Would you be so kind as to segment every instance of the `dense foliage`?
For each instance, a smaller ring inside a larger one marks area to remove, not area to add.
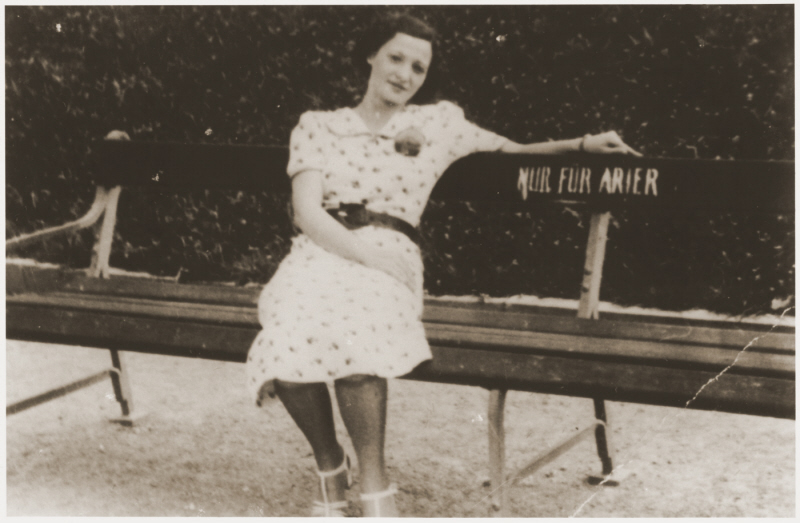
[[[7,237],[66,221],[84,213],[93,194],[85,159],[91,142],[113,129],[126,129],[135,140],[283,144],[302,111],[357,104],[367,79],[353,59],[359,36],[378,7],[85,7],[6,7]],[[777,160],[794,158],[793,5],[751,6],[417,6],[409,11],[430,21],[443,35],[437,54],[443,59],[438,97],[458,102],[475,122],[520,142],[572,137],[615,128],[629,144],[650,156]],[[794,216],[703,215],[670,217],[638,212],[618,212],[612,224],[602,297],[620,303],[675,308],[703,307],[733,313],[769,312],[772,300],[794,294]],[[124,192],[111,264],[119,267],[193,278],[266,282],[287,249],[292,229],[282,197],[261,194],[196,192],[173,195],[155,195]],[[428,290],[433,293],[531,294],[577,297],[588,218],[580,209],[544,208],[532,215],[486,209],[470,204],[443,205],[432,202],[423,220]],[[39,258],[80,265],[88,263],[90,232],[28,253]]]

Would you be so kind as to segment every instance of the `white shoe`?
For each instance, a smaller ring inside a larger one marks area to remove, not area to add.
[[[377,492],[360,494],[360,499],[364,502],[369,502],[373,503],[374,513],[373,517],[385,517],[381,512],[381,506],[380,501],[397,493],[397,488],[396,484],[391,484],[386,490]]]
[[[349,457],[345,451],[343,460],[341,465],[335,469],[330,471],[316,471],[320,479],[320,484],[323,501],[314,501],[314,507],[312,511],[312,516],[317,517],[345,517],[343,510],[347,508],[348,504],[347,500],[335,501],[329,501],[326,479],[337,476],[343,473],[347,473],[347,483],[346,488],[348,489],[352,486],[351,463]]]

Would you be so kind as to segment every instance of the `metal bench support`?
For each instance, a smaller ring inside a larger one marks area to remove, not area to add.
[[[89,270],[89,275],[96,277],[109,278],[109,260],[111,251],[116,220],[118,202],[121,191],[121,186],[115,186],[107,192],[106,204],[102,222],[95,226],[95,242],[93,249],[91,263]]]
[[[578,318],[599,319],[599,297],[610,216],[610,212],[592,214],[588,239],[583,281],[581,289],[581,295],[578,310]],[[609,436],[610,429],[608,417],[603,399],[599,398],[594,398],[595,417],[597,422],[595,432],[598,454],[602,464],[602,474],[606,481],[613,470],[611,446]],[[605,481],[603,485],[614,486],[616,482]],[[590,477],[589,481],[595,483],[595,478]]]
[[[104,380],[114,373],[114,369],[106,369],[98,373],[40,394],[30,397],[7,406],[6,411],[7,416],[18,413],[33,407],[82,389]]]
[[[117,418],[112,418],[110,421],[126,426],[133,426],[135,420],[142,416],[138,414],[134,417],[133,399],[128,375],[123,364],[123,356],[121,352],[116,350],[110,349],[112,364],[115,371],[111,375],[111,380],[115,396],[120,405],[122,416]]]
[[[591,425],[565,440],[550,450],[538,456],[515,473],[505,476],[504,472],[505,454],[504,410],[507,390],[490,390],[488,413],[490,489],[490,516],[499,517],[506,517],[507,495],[505,490],[554,460],[594,433],[599,457],[602,464],[602,477],[590,476],[587,480],[593,485],[616,486],[618,483],[609,479],[613,470],[612,453],[609,437],[609,428],[608,417],[603,399],[594,397],[595,420]],[[599,294],[601,282],[610,212],[593,213],[591,218],[580,298],[577,315],[579,318],[598,319]]]
[[[490,495],[490,516],[503,516],[503,509],[506,505],[506,483],[504,474],[505,452],[504,409],[507,390],[490,390],[488,414],[489,447]]]
[[[52,227],[13,238],[6,241],[6,250],[10,251],[14,249],[19,249],[50,238],[74,232],[93,225],[99,220],[105,210],[109,195],[109,191],[105,187],[99,186],[96,189],[95,199],[86,214],[77,220],[58,226]]]
[[[109,278],[109,263],[121,186],[116,186],[110,189],[98,185],[95,199],[89,211],[80,219],[61,226],[46,229],[6,241],[7,250],[16,249],[54,237],[75,232],[88,227],[94,227],[96,239],[93,248],[92,261],[87,273],[92,277]],[[124,369],[120,352],[115,350],[109,350],[113,367],[87,377],[7,406],[6,413],[10,415],[63,396],[94,384],[110,376],[116,399],[120,404],[122,417],[110,420],[126,426],[132,426],[134,421],[132,395],[127,374]]]

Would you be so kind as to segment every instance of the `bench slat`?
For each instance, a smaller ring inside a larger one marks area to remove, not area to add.
[[[130,297],[199,303],[218,304],[238,306],[256,306],[261,287],[240,287],[217,284],[184,284],[147,278],[118,276],[108,279],[95,278],[82,275],[77,275],[66,280],[59,289],[65,291],[111,296]]]
[[[22,340],[124,350],[236,362],[245,362],[247,350],[259,331],[254,327],[211,324],[205,322],[192,322],[113,313],[94,310],[68,309],[56,307],[50,308],[33,305],[15,304],[7,308],[7,337]]]
[[[794,355],[794,334],[770,331],[770,326],[765,325],[729,323],[722,328],[705,327],[689,321],[686,325],[675,325],[638,321],[628,316],[613,320],[590,320],[565,316],[527,314],[509,311],[489,310],[480,307],[470,308],[456,308],[434,302],[427,302],[424,311],[425,321],[452,324],[468,324],[488,327],[546,332],[572,333],[601,338],[620,338],[634,340],[654,340],[690,344],[697,344],[740,349],[752,343],[748,350],[766,349]]]
[[[450,383],[463,383],[490,388],[566,395],[626,402],[682,407],[706,384],[714,380],[689,408],[778,417],[794,419],[795,381],[764,377],[745,376],[727,373],[717,378],[717,373],[697,370],[681,370],[622,363],[612,363],[599,365],[595,362],[547,355],[533,355],[509,353],[496,353],[482,350],[445,348],[433,346],[434,359],[422,365],[409,374],[408,378]]]
[[[789,378],[794,377],[794,356],[743,351],[739,347],[731,349],[711,347],[699,347],[657,341],[625,340],[596,337],[579,333],[560,334],[425,322],[426,330],[431,343],[460,347],[488,347],[500,351],[531,352],[551,351],[573,356],[648,361],[655,361],[657,365],[674,366],[698,365],[720,370],[736,360],[736,365],[731,371],[774,375]],[[49,295],[23,295],[10,298],[7,305],[27,307],[31,312],[31,318],[41,318],[44,310],[80,311],[91,314],[112,314],[150,319],[174,320],[178,324],[183,322],[245,327],[257,330],[259,326],[255,308],[136,299],[121,297],[81,296],[65,293],[54,293]],[[52,326],[36,319],[38,331],[47,330]],[[116,332],[101,324],[93,328],[104,329],[112,336]],[[14,319],[14,327],[22,327],[25,318]],[[247,346],[238,347],[239,351],[246,352]]]
[[[743,322],[713,322],[683,319],[677,324],[673,318],[666,319],[620,314],[601,314],[601,320],[586,320],[552,312],[538,307],[526,306],[504,307],[496,304],[462,303],[447,303],[434,299],[427,299],[423,315],[426,322],[481,326],[485,327],[583,335],[604,338],[662,341],[719,347],[728,347],[738,350],[750,344],[748,351],[758,351],[795,354],[794,328],[783,326],[773,328],[768,325]],[[37,279],[50,282],[50,290],[60,289],[88,295],[114,296],[208,304],[255,307],[261,287],[246,288],[222,285],[179,284],[172,282],[136,277],[116,277],[109,279],[92,278],[76,272],[66,273],[62,270],[38,269],[25,271],[28,280]],[[7,278],[10,271],[12,266],[7,265]]]
[[[676,406],[682,406],[704,385],[716,377],[718,373],[699,370],[673,369],[626,363],[610,362],[601,365],[593,361],[542,354],[527,354],[441,346],[433,344],[434,360],[423,364],[407,377],[413,379],[575,396],[596,397],[617,401]],[[241,347],[248,347],[257,334],[256,328],[233,327],[147,318],[73,310],[30,308],[16,304],[8,310],[9,338],[66,343],[85,346],[243,362],[246,356]],[[794,381],[758,376],[748,376],[726,373],[706,388],[691,408],[790,418],[794,417]],[[51,332],[41,327],[53,327]]]
[[[253,306],[246,307],[227,305],[146,299],[125,297],[107,297],[99,295],[86,295],[56,292],[44,295],[34,294],[17,295],[7,299],[7,304],[23,305],[46,308],[61,308],[67,310],[75,310],[103,312],[151,318],[162,318],[183,321],[207,322],[214,325],[227,325],[259,328],[257,309]]]
[[[565,357],[595,357],[604,361],[615,360],[635,361],[660,366],[682,368],[702,367],[719,370],[737,361],[731,372],[753,373],[792,379],[794,375],[794,356],[729,350],[709,347],[695,347],[660,342],[634,341],[582,336],[507,330],[437,324],[426,324],[426,330],[431,343],[445,344],[449,346],[471,348],[493,348],[507,352],[511,351],[529,353],[556,352]]]
[[[519,312],[518,306],[509,311],[491,304],[452,305],[436,300],[426,300],[423,318],[426,323],[440,323],[579,335],[607,338],[652,341],[668,341],[672,343],[729,348],[739,350],[747,346],[750,352],[770,352],[789,355],[794,355],[794,333],[790,327],[779,327],[771,330],[769,325],[737,323],[722,324],[724,328],[703,326],[702,322],[688,321],[683,325],[655,323],[651,317],[647,323],[638,317],[629,318],[615,314],[613,320],[587,320],[568,316],[536,313],[537,308],[531,307],[531,312]],[[94,294],[105,300],[114,295],[121,300],[129,298],[172,301],[195,305],[208,304],[237,307],[255,307],[261,288],[246,288],[218,285],[190,285],[139,278],[114,278],[106,280],[74,275],[57,277],[52,275],[41,279],[61,281],[60,288],[73,291],[79,296],[85,296],[87,300]],[[28,295],[23,300],[41,300],[45,298]],[[208,314],[209,321],[217,321],[217,313]]]

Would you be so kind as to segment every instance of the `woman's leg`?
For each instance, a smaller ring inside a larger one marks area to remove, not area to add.
[[[297,425],[306,437],[312,448],[319,471],[331,471],[340,466],[344,458],[344,452],[337,440],[330,395],[327,386],[323,383],[295,383],[276,381],[276,393]],[[347,486],[347,479],[345,473],[326,479],[327,490],[330,500],[335,501],[344,500]]]
[[[353,376],[335,381],[335,389],[341,414],[354,446],[359,462],[361,489],[363,494],[384,491],[390,486],[385,469],[384,450],[387,398],[387,379],[371,376]],[[381,500],[381,515],[391,516],[398,514],[392,496]],[[364,516],[371,516],[374,509],[373,503],[364,503]]]

